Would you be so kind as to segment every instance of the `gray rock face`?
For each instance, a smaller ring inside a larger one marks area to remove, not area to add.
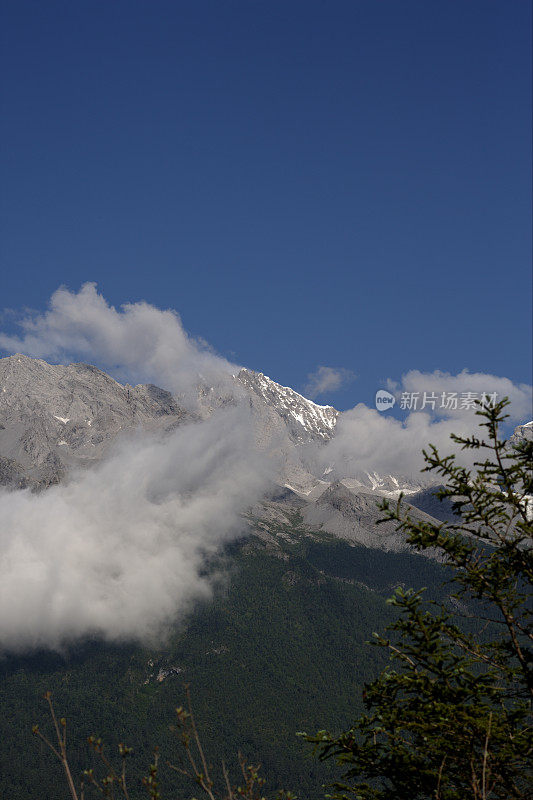
[[[529,441],[533,440],[533,421],[517,426],[509,440],[512,444],[516,444],[522,441]]]
[[[198,417],[181,407],[169,392],[152,385],[123,386],[95,367],[86,364],[52,365],[42,360],[18,354],[0,360],[0,485],[41,488],[57,482],[74,466],[89,465],[101,459],[109,446],[120,433],[136,428],[167,430],[185,421],[209,416],[217,408],[242,402],[249,404],[253,412],[258,446],[276,453],[280,463],[280,479],[293,482],[299,488],[309,489],[316,481],[302,465],[297,446],[303,443],[326,440],[332,435],[338,414],[334,408],[318,406],[287,387],[283,387],[259,373],[244,369],[225,386],[209,387],[200,385],[198,389]]]
[[[51,365],[44,361],[17,354],[0,361],[0,486],[43,488],[59,481],[71,467],[89,465],[101,459],[109,446],[121,432],[138,427],[146,429],[168,429],[191,416],[178,407],[171,394],[154,386],[123,386],[95,367],[85,364]]]
[[[396,525],[392,522],[385,522],[377,525],[378,520],[383,519],[383,512],[379,507],[382,496],[370,490],[354,492],[348,488],[341,482],[335,482],[328,487],[313,504],[309,503],[302,511],[303,520],[313,530],[323,530],[338,537],[364,546],[382,549],[386,551],[402,551],[410,549],[402,536],[396,532]],[[412,518],[428,521],[432,519],[429,515],[406,503]]]
[[[457,522],[457,517],[453,512],[453,504],[451,500],[447,498],[441,501],[437,498],[435,494],[439,487],[433,486],[424,489],[414,494],[408,496],[408,500],[411,505],[439,520],[446,521]]]

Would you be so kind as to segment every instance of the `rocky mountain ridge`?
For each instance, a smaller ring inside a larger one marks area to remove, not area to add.
[[[86,364],[52,365],[42,360],[16,354],[0,361],[0,484],[17,487],[45,488],[61,480],[70,469],[79,466],[89,466],[103,458],[109,446],[121,432],[137,428],[170,430],[193,416],[179,406],[170,393],[153,385],[124,386],[96,367]]]
[[[316,475],[303,456],[306,445],[322,446],[334,436],[339,412],[331,406],[317,405],[288,387],[284,387],[262,374],[244,368],[222,388],[198,386],[198,406],[196,411],[185,407],[168,391],[152,385],[122,385],[98,368],[86,364],[52,365],[43,360],[16,354],[0,360],[0,485],[13,489],[29,488],[38,491],[64,480],[72,469],[89,468],[103,459],[114,441],[137,430],[166,434],[181,425],[199,424],[221,406],[244,403],[250,408],[258,447],[274,454],[279,464],[276,490],[253,510],[254,519],[287,523],[297,511],[303,525],[351,541],[384,549],[404,549],[403,543],[390,526],[375,526],[380,514],[377,504],[383,497],[395,497],[403,490],[411,501],[415,516],[447,518],[449,510],[440,507],[429,488],[397,477],[366,473],[350,478],[339,478],[333,469]],[[518,428],[515,437],[528,436],[533,427],[527,424]]]

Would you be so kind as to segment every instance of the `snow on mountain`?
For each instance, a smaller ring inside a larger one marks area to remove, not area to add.
[[[321,406],[307,399],[289,387],[282,386],[263,374],[242,368],[237,377],[240,383],[248,390],[253,392],[269,406],[273,408],[287,426],[291,439],[296,443],[307,441],[311,439],[326,440],[332,436],[339,414],[337,410],[330,406]]]
[[[388,474],[382,475],[374,471],[371,473],[367,471],[357,471],[357,477],[342,478],[342,483],[348,488],[357,491],[367,489],[383,497],[396,498],[401,493],[407,496],[419,492],[423,487],[427,485],[427,479],[424,483],[421,479],[410,478]]]

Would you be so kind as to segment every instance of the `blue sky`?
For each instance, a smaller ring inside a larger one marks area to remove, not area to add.
[[[95,281],[110,303],[145,300],[157,306],[177,308],[189,333],[204,337],[221,354],[301,390],[319,365],[356,372],[356,381],[318,399],[347,409],[358,401],[371,402],[377,387],[409,370],[458,372],[465,368],[531,382],[531,4],[523,0],[358,0],[325,2],[285,0],[46,2],[2,2],[0,71],[2,75],[1,259],[3,276],[0,307],[44,309],[51,294],[61,283],[76,291],[84,281]]]

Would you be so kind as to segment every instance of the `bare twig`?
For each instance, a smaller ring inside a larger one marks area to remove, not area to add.
[[[51,692],[47,691],[44,697],[48,704],[56,735],[58,749],[39,731],[38,725],[35,725],[32,730],[34,734],[44,742],[59,760],[63,766],[72,800],[79,800],[78,794],[73,780],[67,755],[66,742],[66,719],[63,718],[58,722],[51,698]]]

